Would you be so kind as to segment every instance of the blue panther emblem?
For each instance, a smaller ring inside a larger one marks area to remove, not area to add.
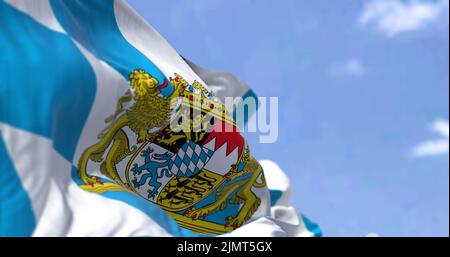
[[[136,176],[132,181],[133,187],[138,189],[148,181],[148,185],[153,188],[148,190],[148,198],[154,199],[162,185],[158,180],[159,179],[165,176],[170,177],[172,174],[167,168],[169,160],[172,156],[172,153],[167,152],[163,154],[153,154],[153,161],[151,156],[155,149],[149,147],[142,151],[141,156],[144,157],[145,163],[139,167],[135,162],[131,170],[135,176],[140,175],[143,171],[147,171],[137,181]],[[163,168],[160,174],[158,174],[158,168]]]

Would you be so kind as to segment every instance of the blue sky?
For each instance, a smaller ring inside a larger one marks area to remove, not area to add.
[[[128,0],[130,4],[165,37],[180,54],[198,64],[211,69],[228,71],[246,81],[259,96],[279,96],[279,137],[275,144],[259,144],[257,134],[246,134],[256,159],[270,159],[278,163],[293,181],[293,204],[322,227],[325,235],[338,236],[364,236],[371,233],[387,236],[449,235],[449,157],[448,153],[449,81],[449,31],[448,0],[399,1],[343,0],[338,1],[280,0],[276,1],[258,0],[221,1],[217,0],[182,0],[160,1]]]

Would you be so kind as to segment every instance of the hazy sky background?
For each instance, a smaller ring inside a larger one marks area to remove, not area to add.
[[[260,144],[256,134],[246,134],[256,159],[272,159],[292,178],[294,206],[321,226],[325,235],[364,236],[371,232],[384,236],[449,235],[449,29],[448,0],[407,1],[307,0],[241,0],[237,1],[213,0],[177,0],[163,1],[127,0],[131,5],[164,36],[181,55],[206,68],[231,72],[247,82],[259,96],[279,96],[279,138],[275,144]]]

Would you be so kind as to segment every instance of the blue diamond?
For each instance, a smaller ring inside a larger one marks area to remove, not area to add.
[[[180,167],[179,166],[181,165],[182,161],[179,156],[177,156],[174,162],[176,166]]]
[[[191,162],[198,163],[198,160],[199,158],[197,154],[195,154],[193,155],[191,160],[193,161]]]
[[[190,159],[186,154],[183,159],[183,162],[188,166],[190,162]]]

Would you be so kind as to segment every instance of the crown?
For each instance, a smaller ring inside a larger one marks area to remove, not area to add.
[[[219,118],[230,123],[234,124],[234,121],[226,109],[223,105],[218,99],[213,92],[206,88],[206,87],[196,80],[191,85],[177,73],[175,73],[175,77],[170,79],[171,83],[177,88],[181,87],[179,98],[181,98],[181,105],[185,107],[193,108],[197,110],[201,110],[203,114],[211,115]]]

